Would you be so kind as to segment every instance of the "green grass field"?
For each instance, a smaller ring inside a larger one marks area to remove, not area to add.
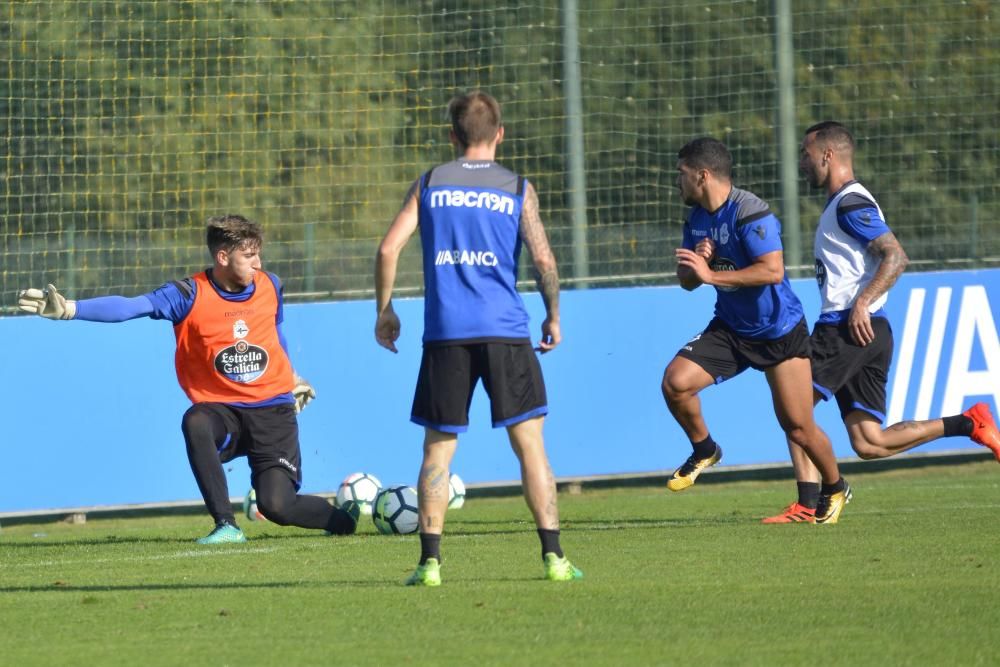
[[[337,539],[302,530],[244,522],[249,544],[200,548],[191,542],[210,528],[207,517],[186,515],[4,526],[0,538],[0,665],[554,665],[749,664],[772,665],[995,665],[1000,659],[1000,467],[990,461],[957,465],[852,475],[855,497],[836,526],[762,526],[757,519],[791,501],[795,486],[787,482],[739,482],[700,485],[677,495],[653,486],[598,490],[560,497],[565,551],[586,574],[582,582],[543,582],[537,537],[521,498],[470,498],[463,509],[450,512],[442,549],[444,584],[438,589],[412,589],[400,585],[420,555],[418,538],[378,536],[367,519],[359,536]]]

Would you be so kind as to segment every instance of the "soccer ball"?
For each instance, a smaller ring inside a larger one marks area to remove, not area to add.
[[[410,486],[393,486],[379,492],[373,504],[372,519],[378,531],[383,534],[407,534],[416,532],[418,528],[418,500],[416,491]]]
[[[267,519],[260,511],[257,504],[256,493],[254,488],[251,488],[244,498],[243,507],[244,513],[249,520],[254,521],[267,521]]]
[[[372,511],[372,504],[382,487],[381,482],[373,475],[366,473],[358,472],[350,475],[343,480],[338,489],[335,502],[337,507],[342,507],[348,501],[355,501],[360,507],[362,513],[370,515]]]
[[[464,506],[466,490],[463,480],[456,474],[451,474],[449,481],[449,496],[448,509],[458,509]]]

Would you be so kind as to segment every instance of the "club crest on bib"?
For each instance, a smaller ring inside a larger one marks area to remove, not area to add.
[[[249,333],[249,328],[244,320],[240,319],[234,323],[233,328],[233,335],[235,339],[244,339]]]
[[[262,376],[268,366],[269,358],[265,349],[251,344],[244,340],[238,340],[235,344],[220,350],[216,355],[214,364],[217,371],[231,381],[241,383],[249,383]]]

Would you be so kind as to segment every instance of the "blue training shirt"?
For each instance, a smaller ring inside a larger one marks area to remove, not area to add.
[[[460,159],[434,167],[420,179],[419,220],[423,257],[425,292],[425,315],[424,342],[529,341],[528,315],[516,285],[519,258],[521,250],[520,226],[525,180],[494,161]]]
[[[752,193],[734,187],[724,204],[712,213],[699,206],[692,207],[683,228],[683,247],[693,250],[700,240],[707,237],[716,243],[716,253],[710,267],[715,271],[731,271],[743,269],[753,263],[756,258],[771,252],[782,250],[780,222],[765,203]],[[715,315],[739,335],[746,338],[771,340],[786,335],[803,317],[803,307],[791,288],[786,275],[779,284],[737,288],[716,286],[717,297]]]

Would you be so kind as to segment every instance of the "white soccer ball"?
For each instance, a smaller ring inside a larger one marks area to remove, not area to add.
[[[464,483],[460,477],[456,474],[451,474],[449,481],[449,494],[448,509],[458,509],[464,506],[466,492],[466,488]]]
[[[360,507],[362,513],[370,515],[372,511],[372,504],[382,487],[381,482],[373,475],[367,473],[359,472],[350,475],[343,480],[338,489],[335,501],[336,507],[342,507],[348,501],[355,501]]]
[[[418,503],[417,492],[410,486],[394,486],[381,490],[376,497],[373,505],[372,518],[377,530],[383,534],[408,534],[416,532],[418,528]]]
[[[252,521],[267,521],[267,519],[260,511],[257,504],[256,493],[254,488],[251,488],[245,496],[243,504],[243,510],[246,517]]]

